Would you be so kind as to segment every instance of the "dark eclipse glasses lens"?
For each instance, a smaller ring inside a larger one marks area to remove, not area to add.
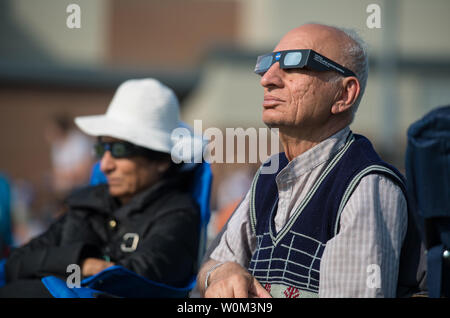
[[[302,68],[306,68],[317,71],[334,71],[346,77],[351,76],[356,76],[352,71],[312,50],[307,49],[303,50],[288,50],[269,53],[258,57],[254,72],[261,75],[265,73],[274,63],[279,62],[280,67],[281,69]]]

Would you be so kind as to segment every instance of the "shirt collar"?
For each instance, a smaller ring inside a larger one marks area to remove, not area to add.
[[[287,166],[282,169],[276,178],[277,182],[281,182],[285,183],[297,178],[312,170],[318,166],[332,158],[345,144],[348,136],[351,132],[349,127],[347,126],[305,152],[294,158],[289,162]]]

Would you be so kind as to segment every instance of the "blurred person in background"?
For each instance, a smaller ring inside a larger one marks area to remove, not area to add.
[[[217,210],[213,216],[211,224],[212,226],[212,231],[211,236],[215,237],[222,229],[247,192],[251,184],[254,171],[249,167],[243,167],[227,175],[218,185],[217,202]]]
[[[94,160],[92,153],[93,140],[89,137],[83,134],[73,126],[73,119],[68,114],[62,113],[58,113],[53,115],[45,131],[45,136],[51,148],[51,161],[52,165],[51,178],[52,191],[59,199],[63,198],[71,192],[74,188],[88,184],[90,174]]]
[[[0,297],[51,297],[39,278],[49,275],[65,278],[67,266],[71,264],[79,264],[83,278],[91,276],[115,264],[120,265],[148,279],[178,287],[184,286],[196,271],[197,266],[199,231],[199,211],[189,192],[189,186],[194,172],[184,172],[172,161],[171,152],[174,142],[171,136],[172,130],[179,127],[179,103],[173,91],[154,79],[128,80],[119,87],[105,115],[77,117],[75,122],[82,131],[98,138],[95,147],[96,154],[100,159],[100,169],[107,177],[107,184],[83,188],[70,195],[67,200],[68,212],[61,216],[47,231],[24,246],[12,251],[5,265],[6,285],[0,289]]]
[[[11,210],[11,190],[9,178],[5,175],[0,172],[0,260],[8,255],[10,247],[13,241],[12,231]]]
[[[421,255],[421,243],[407,199],[403,177],[395,168],[380,159],[367,138],[352,133],[349,127],[362,97],[368,76],[368,58],[364,43],[354,31],[317,24],[307,24],[287,32],[271,53],[258,57],[255,72],[261,76],[260,83],[264,92],[262,119],[267,126],[278,128],[284,152],[271,157],[256,174],[251,188],[209,250],[209,258],[203,265],[198,276],[199,292],[206,297],[392,297],[407,296],[417,291],[424,272],[419,270]],[[275,174],[262,172],[264,166],[272,167],[272,161],[279,164]]]
[[[46,230],[53,219],[53,214],[54,210],[52,208],[48,216],[43,216],[36,213],[32,206],[33,202],[36,198],[36,194],[34,186],[30,181],[23,179],[15,179],[12,184],[11,199],[12,197],[11,207],[13,230],[13,242],[12,246],[16,247],[27,243],[32,238],[42,233]],[[54,202],[49,202],[49,207],[54,206]]]

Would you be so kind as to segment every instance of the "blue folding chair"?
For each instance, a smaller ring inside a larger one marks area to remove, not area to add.
[[[408,143],[406,155],[406,171],[408,192],[416,207],[417,215],[427,251],[427,280],[429,297],[450,297],[450,161],[450,106],[444,106],[433,110],[411,125],[408,130]]]
[[[188,296],[190,291],[194,288],[196,282],[194,276],[191,280],[185,287],[179,288],[156,282],[141,276],[121,266],[116,265],[108,268],[97,274],[87,278],[82,281],[79,288],[75,287],[69,288],[66,282],[54,276],[43,277],[42,281],[54,298],[88,298],[111,297],[136,298],[183,298]]]
[[[11,193],[9,181],[7,177],[1,174],[0,175],[0,259],[6,256],[6,252],[12,243],[11,217]]]
[[[187,297],[196,284],[196,274],[192,276],[189,282],[185,287],[179,288],[152,281],[133,272],[121,266],[112,266],[93,276],[87,278],[81,281],[79,288],[69,288],[66,283],[60,279],[53,276],[44,277],[42,281],[53,296],[59,298],[85,298],[106,297],[143,298],[180,298]],[[212,175],[210,163],[204,162],[191,167],[195,170],[193,186],[191,190],[192,195],[199,207],[201,217],[200,220],[200,237],[198,263],[199,265],[206,249],[207,233],[207,227],[210,217],[210,197],[212,181]],[[99,184],[105,182],[106,180],[99,168],[99,162],[93,167],[93,174],[91,180],[91,184]]]
[[[90,185],[96,185],[103,184],[107,183],[107,179],[105,175],[100,169],[100,161],[97,161],[92,168],[91,172],[91,176],[89,182]]]
[[[4,265],[6,261],[7,252],[12,244],[11,215],[11,198],[10,185],[8,180],[6,176],[0,174],[0,287],[5,284],[5,272]]]

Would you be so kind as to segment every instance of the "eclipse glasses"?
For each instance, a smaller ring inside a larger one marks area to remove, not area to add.
[[[301,49],[299,50],[288,50],[269,53],[264,55],[258,56],[254,72],[261,75],[265,73],[274,63],[279,62],[280,68],[285,69],[304,68],[316,71],[334,71],[346,77],[353,76],[357,77],[354,72],[318,53],[310,49]]]

